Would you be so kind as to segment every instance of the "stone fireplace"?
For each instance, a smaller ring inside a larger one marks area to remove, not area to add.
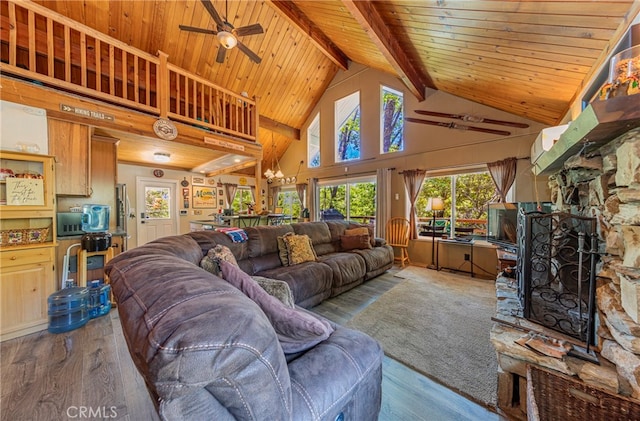
[[[499,369],[498,376],[498,409],[512,419],[526,419],[526,371],[528,363],[567,375],[579,382],[599,388],[618,396],[640,399],[640,128],[634,128],[587,154],[581,151],[564,162],[564,167],[549,178],[555,210],[594,219],[599,258],[595,267],[596,281],[594,330],[595,328],[595,361],[566,355],[560,358],[543,355],[516,343],[528,332],[539,332],[551,338],[566,339],[561,333],[525,319],[515,279],[499,277],[496,283],[498,299],[496,321],[491,332],[491,340],[497,352]]]

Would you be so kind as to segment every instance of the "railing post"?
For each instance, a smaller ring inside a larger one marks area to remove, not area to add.
[[[170,97],[170,81],[168,65],[168,54],[158,50],[158,54],[160,62],[158,72],[158,81],[157,85],[159,102],[158,103],[161,118],[167,118],[168,114]]]

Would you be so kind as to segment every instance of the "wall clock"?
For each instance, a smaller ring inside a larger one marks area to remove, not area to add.
[[[164,171],[160,169],[156,169],[153,171],[153,175],[156,177],[160,178],[164,176]]]

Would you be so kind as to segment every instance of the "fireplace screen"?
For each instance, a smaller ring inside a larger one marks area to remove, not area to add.
[[[595,219],[578,216],[566,213],[551,213],[545,214],[537,212],[526,214],[522,212],[518,217],[519,254],[518,259],[518,290],[524,317],[537,323],[575,338],[589,345],[594,344],[595,268],[598,253]]]

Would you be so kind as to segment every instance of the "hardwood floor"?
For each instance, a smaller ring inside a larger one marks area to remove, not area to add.
[[[90,321],[85,327],[61,334],[51,334],[46,331],[3,342],[0,346],[0,420],[12,420],[118,419],[136,421],[159,420],[145,386],[129,355],[122,331],[117,311],[113,310],[109,315]],[[458,395],[446,388],[392,359],[385,357],[383,365],[383,389],[382,408],[379,421],[454,420],[501,420],[498,415]],[[402,280],[393,276],[399,269],[395,268],[388,273],[327,301],[312,310],[338,323],[344,323]]]

